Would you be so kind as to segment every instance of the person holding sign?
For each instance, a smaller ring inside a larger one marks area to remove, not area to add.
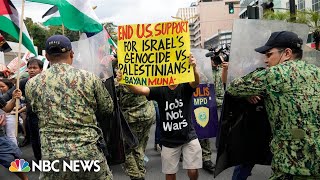
[[[191,109],[192,95],[200,81],[199,75],[196,66],[196,60],[191,54],[189,57],[189,63],[194,72],[194,81],[192,82],[172,85],[159,87],[151,87],[127,85],[127,86],[133,93],[147,96],[148,99],[157,101],[160,113],[161,129],[161,138],[162,150],[161,154],[162,166],[162,171],[166,176],[166,180],[172,180],[176,179],[176,174],[178,170],[179,160],[181,153],[183,153],[183,168],[188,170],[188,175],[191,180],[195,180],[198,179],[198,169],[202,167],[202,154],[201,147],[194,128],[191,121]],[[122,76],[122,72],[118,71],[117,76],[118,81],[121,82]]]
[[[263,96],[273,136],[270,146],[273,155],[272,164],[271,164],[273,172],[269,180],[288,179],[302,179],[306,180],[315,179],[320,179],[320,135],[319,131],[320,127],[320,69],[314,65],[309,64],[302,60],[303,54],[303,41],[297,34],[289,31],[280,31],[272,33],[265,45],[255,49],[255,51],[265,55],[266,69],[253,71],[245,76],[232,81],[227,90],[232,96],[251,97],[251,102],[257,103]]]

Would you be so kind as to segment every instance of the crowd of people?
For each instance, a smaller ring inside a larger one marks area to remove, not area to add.
[[[106,157],[98,143],[103,137],[102,131],[97,120],[96,114],[103,114],[107,116],[114,111],[113,100],[100,79],[92,73],[72,67],[74,55],[70,40],[62,35],[55,35],[47,39],[45,46],[46,57],[50,63],[50,68],[42,72],[43,62],[35,58],[29,59],[27,64],[29,77],[20,80],[18,90],[11,81],[5,78],[0,79],[0,89],[2,94],[0,101],[1,114],[0,119],[0,164],[8,168],[13,160],[21,157],[16,136],[17,132],[15,116],[10,113],[14,108],[16,99],[20,99],[25,106],[18,111],[27,113],[25,120],[21,120],[21,124],[25,124],[25,139],[31,142],[35,160],[99,160],[100,172],[82,171],[75,173],[69,171],[51,172],[41,172],[40,179],[113,179]],[[271,165],[273,172],[270,180],[320,179],[320,68],[303,61],[302,41],[295,33],[287,31],[273,32],[265,45],[254,50],[259,53],[264,54],[267,68],[254,71],[227,84],[228,63],[221,57],[222,64],[217,64],[211,59],[218,116],[220,117],[224,93],[243,98],[254,104],[264,99],[272,132],[272,140],[270,146],[273,156]],[[190,53],[189,63],[193,69],[195,78],[193,82],[157,87],[149,87],[117,84],[116,90],[120,108],[132,132],[138,140],[137,146],[125,148],[125,161],[123,165],[124,172],[133,180],[142,180],[146,178],[145,157],[145,152],[152,124],[156,123],[155,142],[155,149],[161,153],[162,170],[167,180],[179,179],[176,175],[179,169],[179,164],[182,160],[182,167],[187,170],[188,177],[192,180],[197,180],[201,168],[213,173],[215,166],[211,158],[212,150],[209,139],[199,139],[193,126],[191,117],[192,96],[200,81],[196,58]],[[237,180],[247,179],[254,165],[242,165],[235,167],[232,179]],[[179,128],[170,129],[163,125],[168,122],[177,123]],[[122,77],[122,72],[116,71],[116,81],[120,81]],[[25,173],[14,173],[22,179],[28,179]],[[215,147],[219,148],[218,134]],[[176,112],[179,116],[169,116]]]

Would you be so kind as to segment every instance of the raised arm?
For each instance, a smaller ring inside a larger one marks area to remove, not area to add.
[[[200,77],[196,67],[196,60],[191,53],[189,59],[189,64],[193,67],[194,73],[195,81],[189,83],[192,88],[196,88],[199,84],[200,82]]]
[[[222,64],[222,83],[225,84],[227,83],[228,67],[228,62],[225,62],[225,60]]]
[[[22,93],[20,89],[16,89],[13,91],[12,98],[2,109],[3,110],[6,112],[8,112],[13,111],[11,110],[15,107],[15,103],[16,99],[21,97],[22,95]]]

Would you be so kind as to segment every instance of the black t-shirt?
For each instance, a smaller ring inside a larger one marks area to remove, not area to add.
[[[4,108],[6,106],[6,102],[1,96],[0,98],[0,109]]]
[[[180,84],[173,90],[169,89],[169,87],[160,87],[150,88],[150,93],[148,99],[157,101],[158,103],[159,110],[161,122],[161,142],[164,146],[173,148],[189,142],[197,137],[195,130],[191,121],[191,113],[192,109],[191,105],[192,99],[192,95],[195,89],[194,89],[187,83]]]

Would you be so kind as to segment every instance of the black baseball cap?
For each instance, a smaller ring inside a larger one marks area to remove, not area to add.
[[[293,32],[287,31],[279,31],[277,32],[273,32],[264,46],[255,49],[256,53],[257,52],[264,54],[269,50],[276,47],[285,47],[290,48],[301,49],[302,47],[303,42],[301,38],[299,38],[297,34]]]
[[[50,55],[54,54],[58,54],[66,52],[72,50],[71,41],[66,37],[62,35],[53,35],[47,39],[45,49],[47,54],[48,53]]]

